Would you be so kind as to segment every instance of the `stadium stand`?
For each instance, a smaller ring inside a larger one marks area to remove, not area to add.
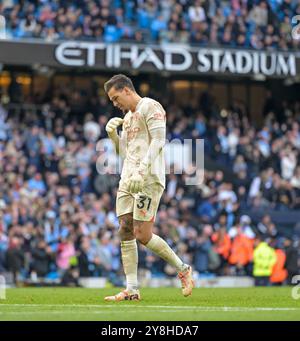
[[[121,41],[133,41],[147,43],[185,43],[200,46],[223,46],[239,48],[266,49],[295,50],[299,49],[299,41],[291,39],[290,24],[293,16],[300,13],[300,2],[296,0],[270,0],[266,1],[256,0],[247,1],[241,0],[198,0],[194,1],[186,0],[175,1],[171,0],[131,0],[127,1],[119,0],[86,0],[71,1],[67,0],[44,1],[26,0],[22,1],[10,0],[3,0],[0,5],[0,13],[6,17],[7,23],[7,37],[15,39],[30,38],[39,38],[51,41],[69,39],[103,41],[107,43]]]

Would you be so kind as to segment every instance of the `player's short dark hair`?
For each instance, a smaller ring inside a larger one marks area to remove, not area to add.
[[[108,93],[110,89],[114,87],[117,90],[121,90],[125,88],[126,87],[130,89],[135,92],[135,89],[133,84],[130,78],[123,74],[119,74],[115,75],[104,84],[104,89],[106,93]]]

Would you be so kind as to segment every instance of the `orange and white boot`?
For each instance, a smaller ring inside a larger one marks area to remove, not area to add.
[[[182,293],[184,297],[190,296],[195,285],[192,274],[192,269],[190,265],[187,270],[178,273],[178,277],[181,281],[182,287]]]
[[[111,302],[117,302],[126,300],[135,301],[139,301],[141,300],[141,296],[140,295],[139,290],[135,290],[131,292],[130,292],[125,289],[126,290],[124,290],[117,294],[112,296],[107,296],[103,299],[106,301]]]

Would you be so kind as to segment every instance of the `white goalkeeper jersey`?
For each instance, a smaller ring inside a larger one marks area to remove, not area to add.
[[[137,169],[147,153],[151,142],[151,130],[159,128],[166,128],[166,113],[160,103],[150,98],[144,97],[139,102],[136,108],[135,112],[128,111],[124,117],[123,128],[121,135],[120,155],[124,156],[124,161],[121,175],[120,190],[134,171]],[[162,148],[151,166],[150,172],[145,179],[145,186],[154,183],[158,183],[165,188],[165,162],[163,148]]]

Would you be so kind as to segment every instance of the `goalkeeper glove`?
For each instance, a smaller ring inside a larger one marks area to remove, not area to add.
[[[119,126],[123,123],[123,119],[118,117],[113,117],[115,118],[110,119],[106,125],[105,129],[108,134],[108,135],[112,135],[116,134],[116,130],[118,126]]]
[[[131,193],[137,193],[142,191],[144,183],[144,174],[140,169],[136,171],[130,176],[130,177],[127,184],[127,190]]]

